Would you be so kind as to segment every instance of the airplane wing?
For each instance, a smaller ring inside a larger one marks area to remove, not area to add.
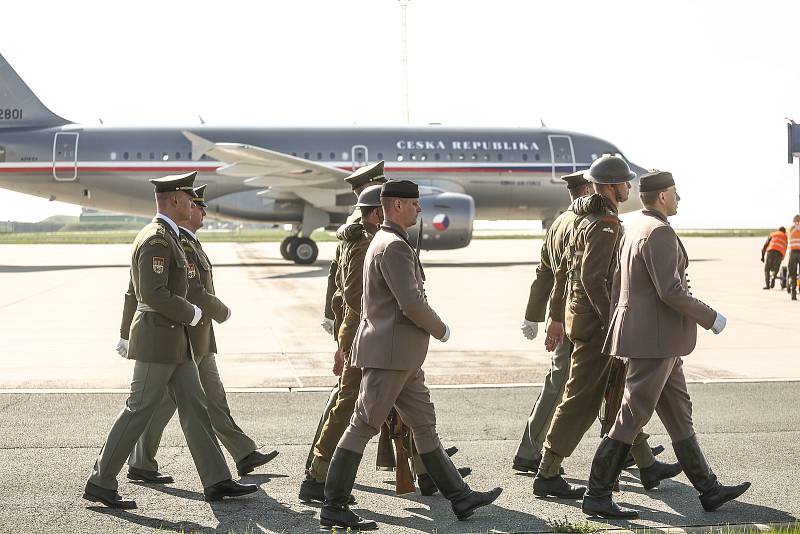
[[[309,188],[316,190],[328,190],[332,193],[337,190],[349,189],[343,180],[349,172],[283,153],[251,145],[235,143],[216,143],[185,130],[182,134],[192,142],[192,157],[197,161],[203,154],[225,163],[217,172],[227,176],[244,178],[243,182],[248,186],[281,189]],[[328,195],[308,195],[316,198]],[[302,191],[296,190],[299,196]]]

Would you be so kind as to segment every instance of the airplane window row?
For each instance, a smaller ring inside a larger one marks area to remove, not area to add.
[[[146,159],[167,161],[171,159],[171,155],[166,152],[162,152],[160,155],[155,152],[149,152]],[[122,152],[122,159],[126,161],[132,159],[132,154],[128,152]],[[141,160],[145,159],[143,152],[135,152],[135,160]],[[108,157],[113,161],[117,160],[118,156],[117,152],[111,152]],[[174,152],[174,160],[181,160],[182,152]],[[192,153],[191,151],[187,155],[188,160],[192,160]],[[202,159],[206,159],[204,155]]]
[[[448,161],[456,160],[463,161],[468,159],[474,161],[482,160],[483,161],[493,161],[492,154],[486,154],[480,155],[476,153],[468,154],[458,154],[448,153],[444,155],[444,159]],[[430,158],[427,153],[419,154],[411,153],[406,155],[398,153],[396,157],[396,161],[403,161],[407,160],[414,161],[426,161]],[[494,161],[503,161],[503,153],[497,153],[494,158]],[[433,153],[433,160],[438,161],[442,160],[442,155],[438,153]],[[526,152],[521,155],[521,161],[529,161],[529,156]],[[533,161],[540,161],[541,157],[537,152],[533,156]]]

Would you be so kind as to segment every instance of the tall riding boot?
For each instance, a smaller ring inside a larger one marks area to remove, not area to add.
[[[725,503],[742,495],[750,486],[750,481],[734,486],[726,486],[719,483],[716,476],[711,469],[706,460],[695,434],[686,439],[672,444],[677,458],[684,471],[692,484],[700,493],[699,499],[705,511],[714,511]]]
[[[497,487],[487,492],[474,491],[466,484],[446,452],[439,446],[431,452],[420,454],[420,458],[429,474],[444,497],[450,501],[453,512],[459,520],[463,520],[471,516],[477,508],[491,503],[497,499],[502,492],[502,488]]]
[[[582,508],[583,512],[591,516],[598,516],[606,518],[638,518],[638,511],[620,507],[612,500],[612,491],[613,485],[622,470],[622,466],[631,446],[625,443],[614,440],[606,436],[601,442],[596,452],[592,463],[587,494],[583,497]]]
[[[343,448],[337,447],[331,459],[325,484],[324,494],[325,498],[323,506],[320,512],[320,526],[329,527],[351,528],[355,530],[372,530],[377,529],[377,523],[373,521],[368,521],[361,518],[349,509],[348,503],[354,484],[357,471],[363,455]]]

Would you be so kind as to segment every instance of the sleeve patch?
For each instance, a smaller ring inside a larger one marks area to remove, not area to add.
[[[152,238],[147,241],[147,245],[156,245],[160,246],[167,247],[169,246],[168,242],[164,239],[156,237]]]
[[[154,256],[152,259],[152,268],[155,273],[160,275],[164,273],[165,263],[165,257]]]

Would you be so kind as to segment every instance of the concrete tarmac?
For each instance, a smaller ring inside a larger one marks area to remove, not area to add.
[[[0,245],[0,337],[4,342],[0,360],[0,389],[37,388],[129,388],[131,364],[114,353],[128,275],[129,247],[125,245]],[[218,295],[232,308],[232,319],[214,327],[222,356],[217,360],[228,388],[330,386],[336,381],[330,371],[335,343],[320,327],[328,264],[334,253],[335,243],[320,243],[320,259],[312,266],[296,266],[280,258],[277,243],[254,244],[210,243],[205,247],[215,265],[215,283]],[[422,252],[429,300],[451,328],[452,337],[445,345],[432,339],[425,369],[430,384],[538,383],[549,366],[549,355],[542,346],[542,338],[528,342],[519,331],[542,240],[477,240],[463,250]],[[689,238],[684,240],[691,262],[689,270],[693,293],[726,316],[729,325],[720,337],[700,329],[697,350],[685,361],[688,378],[705,381],[722,378],[800,378],[800,364],[795,327],[800,302],[791,302],[784,291],[763,291],[763,266],[759,261],[762,238]]]
[[[176,484],[155,487],[129,482],[120,475],[120,493],[139,502],[137,511],[113,511],[82,500],[83,486],[108,430],[126,396],[119,394],[0,394],[0,428],[4,429],[0,458],[0,532],[148,533],[161,532],[215,532],[221,534],[267,532],[305,533],[318,531],[319,506],[300,503],[297,495],[316,420],[327,396],[321,392],[235,393],[229,395],[233,414],[240,426],[260,444],[280,449],[279,457],[243,480],[260,485],[257,494],[214,504],[202,501],[202,489],[176,418],[168,425],[158,456],[161,470],[176,477]],[[623,473],[618,501],[640,510],[641,518],[632,522],[590,520],[602,528],[644,528],[795,521],[800,511],[800,492],[796,491],[800,465],[800,389],[795,382],[691,384],[696,431],[715,472],[724,484],[750,480],[754,486],[738,500],[712,513],[703,512],[696,493],[684,475],[662,483],[657,490],[645,492],[638,482],[636,469]],[[456,464],[474,469],[466,481],[477,490],[500,485],[505,491],[494,504],[481,509],[469,521],[457,521],[443,497],[394,496],[393,473],[374,470],[375,439],[368,447],[357,478],[355,511],[380,523],[380,533],[437,533],[536,532],[551,531],[554,519],[582,525],[587,519],[580,510],[580,502],[533,498],[530,475],[517,474],[510,465],[525,420],[539,389],[535,387],[433,390],[442,443],[459,447]],[[586,483],[592,455],[599,441],[598,425],[588,431],[577,451],[564,463],[568,480]],[[664,430],[656,417],[648,426],[652,443],[668,446],[661,459],[675,461]]]

